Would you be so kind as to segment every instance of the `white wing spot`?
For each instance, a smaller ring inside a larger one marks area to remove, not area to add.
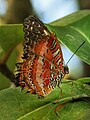
[[[30,28],[32,32],[33,27],[31,26]]]
[[[33,26],[35,22],[33,20],[32,24]]]
[[[47,36],[48,34],[48,33],[45,29],[44,32]]]

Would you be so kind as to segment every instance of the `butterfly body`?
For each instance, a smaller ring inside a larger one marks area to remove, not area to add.
[[[27,18],[26,18],[24,22],[24,28],[25,36],[24,47],[23,62],[17,64],[17,71],[18,73],[16,74],[17,84],[23,88],[27,88],[29,93],[33,94],[37,94],[44,97],[51,93],[54,88],[58,85],[60,84],[61,80],[64,76],[66,73],[65,67],[63,63],[63,57],[62,53],[58,40],[54,34],[55,33],[50,32],[47,28],[38,18],[31,16]]]

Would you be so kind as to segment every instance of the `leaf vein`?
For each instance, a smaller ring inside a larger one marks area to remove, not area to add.
[[[71,27],[72,29],[78,32],[85,38],[86,38],[89,43],[90,43],[90,41],[88,37],[79,29],[72,26]]]

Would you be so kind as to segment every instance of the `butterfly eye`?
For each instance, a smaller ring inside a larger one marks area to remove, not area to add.
[[[69,69],[68,66],[65,66],[64,69],[65,74],[68,74],[69,73]]]

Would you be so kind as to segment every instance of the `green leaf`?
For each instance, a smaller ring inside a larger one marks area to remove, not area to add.
[[[90,116],[89,111],[90,111],[89,104],[88,98],[90,94],[90,86],[86,84],[82,84],[82,82],[78,82],[78,80],[76,81],[74,81],[73,84],[69,81],[63,81],[63,83],[61,85],[62,92],[62,96],[60,96],[60,89],[58,88],[55,89],[51,94],[46,97],[41,99],[36,96],[38,95],[33,95],[25,93],[25,91],[20,91],[20,89],[12,88],[7,89],[3,90],[0,91],[0,120],[33,120],[31,119],[40,120],[53,120],[51,119],[60,120],[71,119],[75,120],[79,118],[80,119],[85,120],[83,119],[89,120]],[[89,84],[90,82],[90,78],[88,78]],[[82,80],[84,79],[80,80],[79,81],[84,81]],[[57,112],[58,116],[56,114]],[[59,101],[56,101],[57,100]]]
[[[0,120],[17,120],[15,119],[22,120],[41,120],[54,120],[52,119],[58,120],[62,120],[71,119],[75,120],[78,119],[85,120],[89,120],[90,118],[90,114],[89,116],[90,110],[90,105],[89,101],[90,93],[90,85],[89,87],[90,82],[90,78],[84,78],[76,81],[70,82],[72,81],[62,81],[61,87],[62,91],[62,96],[60,96],[61,93],[59,88],[57,88],[49,95],[45,98],[39,99],[36,95],[26,94],[25,91],[20,91],[20,88],[11,88],[5,89],[0,91]],[[54,22],[49,25],[46,25],[50,28],[48,29],[55,31],[55,32],[57,36],[71,51],[75,52],[76,49],[81,45],[84,40],[86,42],[85,43],[76,54],[84,61],[89,64],[90,64],[90,57],[89,53],[90,49],[90,33],[89,35],[90,25],[89,23],[90,19],[90,10],[86,10],[84,11],[80,11],[66,17]],[[15,47],[18,44],[23,41],[24,37],[23,36],[23,30],[22,25],[19,24],[15,25],[11,24],[13,25],[4,25],[0,26],[0,60],[3,60],[3,54],[7,54],[10,49],[12,53],[9,57],[7,63],[8,66],[13,72],[14,68],[14,64],[16,57],[16,52],[15,54],[12,52]],[[4,78],[3,78],[0,73],[0,80],[2,79],[2,82]]]
[[[85,44],[80,48],[76,54],[78,56],[85,62],[90,65],[90,54],[89,56],[90,48],[90,32],[89,34],[90,26],[90,10],[88,10],[86,11],[78,12],[72,15],[70,15],[69,14],[69,18],[71,17],[73,21],[71,21],[69,20],[69,22],[67,22],[66,26],[62,26],[62,24],[60,24],[60,21],[62,21],[61,19],[50,25],[46,25],[50,28],[49,29],[54,31],[61,42],[65,44],[65,46],[66,46],[73,52],[75,52],[84,41],[85,41]],[[63,18],[63,22],[67,21],[66,20],[68,21],[68,17],[64,17],[66,18]],[[80,15],[80,19],[79,20],[78,15]],[[79,14],[82,13],[81,15]],[[51,26],[52,25],[54,26]]]
[[[90,82],[90,77],[86,77],[84,78],[78,79],[78,82],[81,82],[83,84],[84,83],[85,84],[89,84]]]
[[[90,15],[90,10],[82,10],[78,11],[69,15],[55,21],[49,24],[53,26],[59,26],[57,25],[61,26],[65,26],[76,22],[76,21],[80,21],[78,20],[82,19],[88,15]]]
[[[18,50],[14,49],[11,54],[7,61],[7,65],[9,69],[13,72],[14,72],[15,68],[15,63],[17,62],[16,59],[18,55],[17,51]]]
[[[89,104],[83,101],[81,102],[79,102],[69,103],[64,106],[65,105],[61,105],[63,106],[61,110],[58,110],[58,116],[56,115],[52,106],[54,106],[50,104],[46,106],[44,106],[40,109],[38,109],[32,112],[27,114],[27,115],[24,116],[17,120],[31,120],[35,119],[36,120],[41,120],[39,119],[44,120],[71,120],[69,119],[74,120],[80,119],[83,120],[87,119],[85,120],[89,120],[90,116],[89,114],[90,110],[89,108]]]
[[[9,79],[5,77],[1,72],[0,74],[0,90],[3,89],[10,87],[11,83]]]
[[[23,30],[23,28],[21,24],[18,24],[14,25],[16,24],[12,24],[10,25],[1,25],[0,28],[0,48],[4,49],[2,50],[6,52],[7,52],[8,49],[12,47],[13,48],[19,43],[22,41],[23,41],[24,38],[23,33],[24,35]]]
[[[16,61],[17,53],[16,49],[14,49],[8,59],[6,64],[7,64],[8,67],[10,71],[14,72],[15,70],[15,65]],[[1,73],[0,74],[0,89],[4,89],[8,87],[10,87],[11,83],[9,79]],[[7,72],[7,71],[6,70],[6,72]]]

